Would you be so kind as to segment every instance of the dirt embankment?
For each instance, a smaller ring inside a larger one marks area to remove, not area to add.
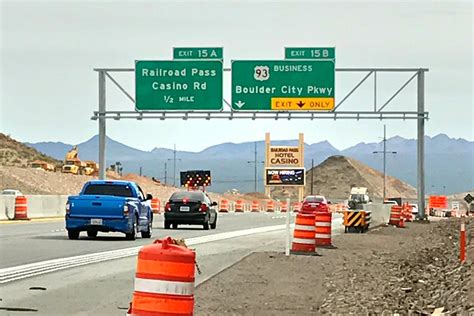
[[[323,195],[328,198],[333,199],[348,199],[351,188],[355,186],[368,188],[371,198],[382,198],[383,194],[383,174],[380,172],[354,159],[342,156],[331,156],[323,162],[306,173],[306,180],[305,195],[311,194],[311,179],[313,179],[313,193],[317,195]],[[394,177],[387,176],[386,191],[388,197],[416,198],[416,190],[408,184]],[[289,187],[285,188],[276,188],[272,190],[272,196],[279,198],[285,198],[289,197],[293,199],[297,197],[297,190]]]
[[[300,256],[285,257],[283,253],[254,253],[234,266],[199,286],[196,292],[196,315],[309,315],[332,314],[338,315],[399,314],[428,315],[439,309],[450,315],[474,315],[474,284],[472,266],[474,249],[472,243],[468,247],[468,261],[463,265],[459,263],[459,218],[429,224],[408,223],[407,228],[384,227],[365,234],[346,234],[335,237],[333,243],[338,249],[317,249],[322,256],[314,257]],[[473,221],[467,228],[469,239],[474,225]]]

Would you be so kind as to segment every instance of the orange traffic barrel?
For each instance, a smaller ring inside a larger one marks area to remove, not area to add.
[[[328,212],[315,212],[315,241],[317,246],[321,246],[328,247],[332,246],[331,239],[331,229],[332,217],[332,213]]]
[[[401,206],[393,205],[391,208],[391,210],[389,224],[399,226],[402,212],[402,208]]]
[[[410,222],[413,220],[412,207],[407,203],[405,203],[403,208],[404,214],[403,218],[404,218],[405,221]]]
[[[266,206],[266,211],[269,212],[273,212],[275,211],[274,207],[275,209],[275,204],[273,200],[269,200],[271,201],[267,201]]]
[[[296,217],[295,223],[294,234],[292,244],[292,253],[314,253],[316,249],[315,236],[315,214],[306,214],[298,213]]]
[[[294,202],[293,205],[293,212],[300,212],[302,204],[303,203],[298,202]]]
[[[156,240],[153,244],[142,247],[139,251],[131,311],[131,315],[193,315],[194,305],[195,256],[195,252],[183,246],[176,245],[170,236],[162,240]]]
[[[235,212],[244,212],[244,204],[243,200],[237,200],[235,203]]]
[[[260,211],[259,206],[259,202],[256,200],[254,200],[252,201],[251,212],[258,212]]]
[[[151,208],[153,213],[158,214],[160,213],[160,200],[157,198],[153,198],[151,201]]]
[[[220,203],[219,213],[220,212],[226,213],[229,212],[229,201],[226,199],[222,199]]]
[[[14,216],[14,220],[28,220],[27,209],[28,209],[26,196],[16,196],[15,199]]]
[[[288,210],[288,203],[286,201],[282,201],[280,205],[280,211],[283,212],[287,212]]]

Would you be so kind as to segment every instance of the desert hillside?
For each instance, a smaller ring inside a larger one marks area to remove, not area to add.
[[[48,156],[41,153],[35,149],[13,139],[7,135],[0,133],[0,165],[5,166],[18,166],[22,167],[27,166],[32,162],[36,160],[41,160],[56,165],[60,163],[60,161]]]
[[[313,172],[313,194],[325,196],[332,199],[346,199],[349,195],[351,187],[357,186],[368,188],[370,196],[375,199],[383,197],[383,174],[354,159],[341,156],[331,156],[319,165],[306,172],[306,180],[305,195],[310,194],[311,190],[311,177]],[[393,197],[416,198],[416,189],[404,182],[391,176],[387,176],[386,191],[387,197]],[[295,197],[296,192],[290,188],[278,188],[272,191],[273,197],[278,198]]]

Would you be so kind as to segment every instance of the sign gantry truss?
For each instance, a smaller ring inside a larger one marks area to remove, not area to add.
[[[91,119],[99,121],[99,179],[105,179],[106,162],[105,155],[106,120],[137,119],[135,120],[152,119],[164,120],[169,119],[203,119],[207,120],[216,119],[249,119],[254,120],[258,119],[291,120],[299,119],[316,120],[322,119],[337,120],[345,119],[358,120],[366,119],[379,120],[416,120],[417,124],[417,192],[420,218],[425,218],[425,187],[424,164],[424,126],[429,114],[424,107],[425,99],[424,84],[424,76],[428,69],[424,68],[336,68],[335,73],[361,73],[363,77],[340,101],[336,100],[333,110],[327,111],[237,111],[232,109],[232,104],[223,98],[223,109],[219,111],[184,111],[180,110],[172,111],[107,111],[106,100],[106,77],[127,97],[135,109],[135,99],[128,91],[119,84],[112,74],[119,72],[126,72],[135,73],[135,68],[98,68],[94,70],[99,74],[99,109],[93,113]],[[410,77],[381,105],[377,103],[378,85],[377,73],[407,73]],[[373,106],[373,110],[365,111],[356,110],[354,111],[340,110],[341,106],[346,103],[350,98],[369,78],[373,78],[373,99],[368,98],[363,105],[356,108]],[[417,100],[411,111],[390,111],[386,109],[391,103],[416,77],[416,92]],[[223,72],[230,72],[231,68],[225,68]]]

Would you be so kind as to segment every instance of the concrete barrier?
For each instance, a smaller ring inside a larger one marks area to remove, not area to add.
[[[391,209],[391,205],[379,203],[373,203],[369,204],[365,204],[363,208],[371,212],[371,222],[372,220],[371,228],[386,224],[389,222],[390,215]]]
[[[63,216],[65,215],[65,207],[68,196],[66,195],[26,195],[27,199],[28,211],[28,218],[39,218]],[[14,215],[15,197],[11,196],[0,196],[0,220],[12,219]]]

